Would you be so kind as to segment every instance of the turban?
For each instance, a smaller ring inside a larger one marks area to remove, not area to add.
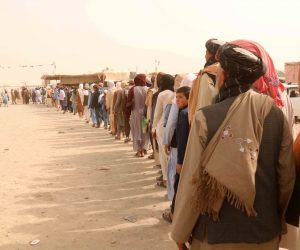
[[[214,58],[220,46],[224,44],[224,42],[214,38],[213,39],[209,39],[206,43],[205,46],[208,52],[209,52]]]
[[[121,83],[121,87],[124,88],[129,85],[128,84],[126,81],[122,81]]]
[[[183,80],[185,76],[182,74],[177,74],[174,79],[174,88],[176,91],[179,87],[180,89],[180,85]]]
[[[267,94],[273,98],[277,106],[281,107],[284,106],[284,101],[280,93],[284,91],[284,86],[280,82],[278,78],[277,71],[275,67],[272,59],[268,53],[261,45],[256,42],[248,40],[236,40],[229,43],[234,44],[249,51],[262,59],[266,66],[266,71],[264,75],[255,81],[254,86],[255,90],[256,89],[261,93]]]
[[[186,86],[191,87],[192,87],[193,81],[196,79],[196,75],[192,73],[190,73],[186,75],[182,81],[180,85],[180,87]]]
[[[225,44],[219,48],[217,56],[221,66],[228,76],[237,80],[242,84],[244,83],[251,84],[253,83],[265,73],[266,69],[265,65],[261,58],[246,50],[236,45],[230,44]]]
[[[168,74],[165,74],[161,76],[160,81],[160,91],[169,90],[174,91],[174,78],[173,76]]]
[[[107,81],[107,85],[109,89],[112,89],[115,85],[116,84],[112,81]]]
[[[117,82],[116,85],[116,87],[118,90],[122,88],[122,83],[121,82]]]
[[[145,86],[146,84],[146,75],[144,74],[138,74],[134,79],[135,86]]]

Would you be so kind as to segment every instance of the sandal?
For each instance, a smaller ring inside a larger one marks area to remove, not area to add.
[[[139,150],[135,155],[135,157],[144,157],[144,156]]]
[[[161,169],[161,165],[155,165],[154,167],[153,165],[153,169]]]
[[[165,188],[168,187],[166,185],[166,181],[162,180],[163,181],[157,181],[156,185],[157,183],[157,186]]]
[[[172,223],[173,214],[172,213],[170,209],[166,209],[162,214],[162,217],[166,222],[171,223]]]
[[[154,159],[154,154],[152,154],[148,156],[148,159]]]
[[[161,176],[156,177],[156,181],[163,181],[163,175],[159,175]]]

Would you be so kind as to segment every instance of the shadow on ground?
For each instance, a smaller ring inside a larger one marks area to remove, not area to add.
[[[69,114],[65,114],[66,118],[61,114],[41,106],[32,109],[46,124],[36,132],[51,134],[45,139],[55,153],[51,154],[51,160],[40,166],[47,174],[47,178],[37,178],[30,187],[32,191],[17,197],[18,203],[28,207],[18,212],[36,218],[38,222],[34,223],[29,222],[10,229],[11,234],[29,234],[40,240],[39,244],[33,247],[28,244],[18,244],[1,246],[0,250],[20,249],[18,250],[37,249],[47,250],[90,249],[173,249],[174,245],[170,240],[168,234],[170,226],[161,220],[161,212],[168,204],[165,190],[153,184],[158,170],[153,168],[153,161],[139,158],[134,158],[131,144],[127,145],[122,141],[116,141],[103,129],[96,129]]]

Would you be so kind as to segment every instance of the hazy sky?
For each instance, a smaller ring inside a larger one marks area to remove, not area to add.
[[[41,0],[0,0],[0,23],[1,27],[0,52],[0,65],[6,68],[0,68],[0,84],[19,84],[25,81],[29,83],[40,83],[40,78],[43,73],[52,73],[52,62],[56,63],[57,67],[54,73],[65,74],[76,74],[98,72],[107,66],[116,70],[129,70],[143,72],[150,72],[154,70],[155,60],[159,60],[161,70],[173,73],[190,72],[196,72],[203,66],[205,49],[204,44],[206,40],[213,37],[228,41],[245,38],[257,41],[265,47],[272,57],[278,69],[283,69],[285,61],[300,61],[300,22],[299,18],[300,0],[243,0],[218,0],[212,1],[190,0]],[[19,65],[39,65],[41,64],[48,66],[29,68],[20,68]]]

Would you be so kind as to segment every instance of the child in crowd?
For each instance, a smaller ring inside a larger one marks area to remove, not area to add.
[[[177,147],[177,157],[176,172],[174,186],[174,195],[171,206],[171,211],[167,211],[163,213],[163,217],[166,221],[171,222],[174,211],[175,205],[176,194],[180,176],[180,174],[183,162],[187,144],[189,134],[189,130],[188,107],[188,102],[190,90],[191,88],[187,86],[184,86],[179,88],[176,92],[176,104],[179,109],[177,125],[176,126],[176,130],[172,139],[172,147]]]

